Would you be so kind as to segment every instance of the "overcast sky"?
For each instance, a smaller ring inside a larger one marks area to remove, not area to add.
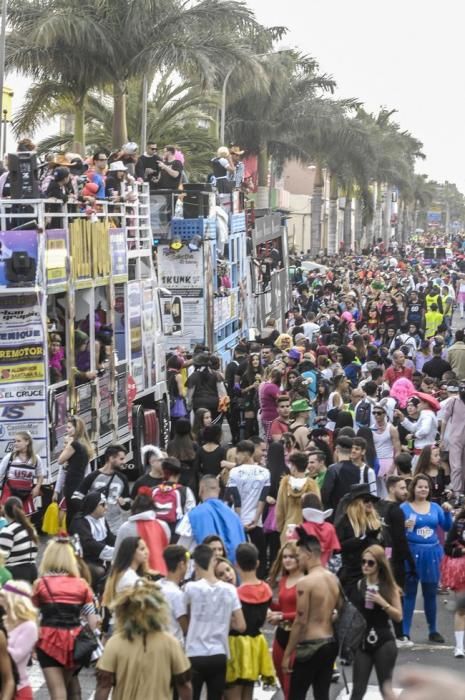
[[[262,23],[268,26],[283,25],[289,28],[286,45],[297,47],[318,59],[322,71],[333,75],[338,85],[338,96],[360,98],[373,113],[381,106],[398,109],[395,117],[401,126],[423,142],[427,161],[418,162],[417,171],[426,173],[433,179],[455,182],[465,194],[465,176],[463,162],[465,142],[465,54],[464,50],[465,4],[463,0],[392,0],[382,3],[377,0],[247,0]]]

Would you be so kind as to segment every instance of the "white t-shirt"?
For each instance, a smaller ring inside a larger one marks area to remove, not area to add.
[[[228,482],[227,487],[233,489],[237,489],[240,499],[240,519],[244,526],[248,525],[254,520],[257,507],[264,488],[270,487],[270,473],[268,469],[258,465],[244,464],[231,469]],[[260,521],[257,525],[262,525]]]
[[[161,589],[169,605],[171,614],[170,631],[184,647],[184,635],[181,627],[178,621],[180,617],[187,615],[187,608],[184,593],[176,583],[162,578],[159,582]]]
[[[126,588],[133,587],[141,578],[131,566],[123,574],[118,581],[115,588],[117,594],[122,591]]]
[[[308,321],[302,325],[303,333],[308,340],[312,343],[314,335],[320,333],[320,326],[314,322]]]
[[[233,585],[220,581],[210,583],[203,579],[193,582],[188,582],[185,587],[185,602],[189,609],[190,618],[185,647],[186,654],[190,657],[224,654],[229,657],[229,649],[228,638],[230,627],[231,617],[234,611],[241,609],[241,605],[236,589]]]

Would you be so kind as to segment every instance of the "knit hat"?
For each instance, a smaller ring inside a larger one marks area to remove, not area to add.
[[[82,511],[84,515],[90,514],[102,503],[106,503],[106,499],[102,492],[96,491],[92,491],[84,498],[82,506]]]

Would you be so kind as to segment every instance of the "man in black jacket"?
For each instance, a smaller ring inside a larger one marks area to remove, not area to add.
[[[389,540],[384,542],[386,556],[389,558],[396,582],[403,589],[405,585],[405,562],[408,562],[410,571],[415,572],[415,564],[407,541],[405,525],[405,517],[400,505],[407,499],[408,491],[405,479],[401,476],[391,475],[386,479],[386,487],[388,492],[386,498],[377,502],[376,509],[384,525],[383,531]],[[402,623],[393,622],[398,646],[403,647],[414,646],[409,638],[403,636]]]
[[[325,509],[333,509],[333,521],[337,506],[340,501],[350,490],[352,485],[359,484],[363,479],[363,470],[351,461],[351,453],[353,442],[352,438],[345,436],[340,436],[336,442],[336,448],[338,461],[329,467],[321,490],[322,501]]]

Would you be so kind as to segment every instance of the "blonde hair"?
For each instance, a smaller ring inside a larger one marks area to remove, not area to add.
[[[373,509],[372,513],[367,514],[365,508],[362,498],[358,498],[350,503],[347,508],[347,516],[354,531],[355,536],[359,537],[365,534],[367,530],[377,530],[381,528],[381,522],[376,511]]]
[[[43,576],[49,573],[59,573],[73,577],[80,578],[80,574],[74,550],[69,542],[60,542],[52,540],[48,544],[45,550],[39,569],[39,575]]]
[[[32,593],[32,587],[28,582],[20,580],[18,581],[12,581],[10,586],[18,591],[8,590],[8,581],[7,588],[3,588],[0,592],[5,602],[5,606],[9,619],[14,623],[18,624],[25,621],[37,621],[38,612],[31,599]]]
[[[68,422],[72,424],[75,429],[75,433],[73,439],[80,443],[86,450],[88,459],[91,460],[94,456],[94,448],[89,438],[84,421],[80,418],[76,416],[68,416]]]

